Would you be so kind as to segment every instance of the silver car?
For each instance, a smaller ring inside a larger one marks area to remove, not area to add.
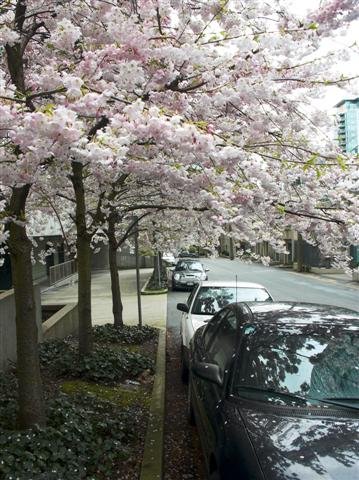
[[[192,259],[184,259],[178,261],[172,273],[172,290],[187,289],[191,289],[195,286],[200,282],[208,279],[207,275],[207,271],[204,267],[200,261]]]

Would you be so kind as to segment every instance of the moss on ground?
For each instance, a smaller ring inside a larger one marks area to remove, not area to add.
[[[129,407],[137,404],[148,408],[151,400],[151,395],[144,386],[140,385],[132,386],[116,386],[114,387],[91,383],[79,380],[64,381],[61,386],[61,390],[65,393],[71,395],[79,394],[83,393],[95,395],[98,399],[109,401],[123,408]]]

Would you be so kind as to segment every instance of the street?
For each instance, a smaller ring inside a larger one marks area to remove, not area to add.
[[[222,258],[213,259],[203,258],[201,260],[205,267],[209,269],[208,276],[210,280],[234,280],[237,274],[237,281],[245,281],[259,283],[265,286],[276,301],[288,300],[328,304],[359,310],[359,284],[347,284],[322,276],[295,272],[289,269],[274,267],[268,267],[258,264],[247,264],[239,261]],[[178,328],[180,315],[176,308],[177,302],[183,302],[187,299],[189,292],[170,292],[168,296],[168,307],[167,324],[168,328]]]

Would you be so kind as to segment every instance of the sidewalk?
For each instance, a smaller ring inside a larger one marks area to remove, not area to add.
[[[325,281],[329,281],[331,283],[336,283],[349,288],[359,289],[359,282],[353,280],[351,275],[346,273],[330,273],[308,272],[298,272],[292,269],[287,270],[291,272],[298,275],[311,277],[313,278],[320,279]],[[278,266],[278,268],[284,268],[279,266]]]
[[[107,323],[113,323],[111,287],[110,275],[109,271],[100,271],[92,273],[92,321],[93,325],[99,325]],[[136,289],[136,274],[134,269],[119,271],[120,285],[124,310],[123,311],[123,317],[125,325],[133,325],[138,324],[138,311]],[[141,295],[142,315],[143,324],[147,324],[160,328],[165,329],[166,325],[167,307],[167,294],[147,296]],[[56,286],[43,290],[41,294],[41,300],[43,305],[54,304],[63,304],[77,302],[77,291],[78,285],[75,278],[72,282],[66,285]],[[141,283],[141,288],[149,277],[153,269],[141,269],[140,273]]]

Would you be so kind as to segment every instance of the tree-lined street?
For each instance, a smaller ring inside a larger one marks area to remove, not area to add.
[[[138,358],[129,351],[133,332],[138,341],[155,341],[156,331],[141,324],[139,259],[149,260],[154,270],[144,293],[156,294],[168,291],[162,253],[180,251],[183,247],[215,253],[229,240],[230,252],[223,249],[221,253],[239,257],[235,261],[204,259],[210,278],[263,283],[277,300],[304,300],[357,308],[356,292],[349,283],[265,267],[274,255],[296,262],[298,272],[306,270],[305,251],[319,262],[357,274],[359,234],[359,177],[358,148],[350,133],[350,149],[345,140],[347,110],[356,111],[359,98],[341,101],[339,132],[334,132],[331,116],[316,103],[333,87],[356,88],[358,75],[340,70],[343,57],[349,64],[358,49],[337,41],[359,18],[356,0],[324,0],[301,12],[284,0],[211,0],[199,2],[172,0],[8,0],[0,3],[0,208],[0,285],[6,289],[0,306],[5,317],[2,344],[12,346],[0,352],[2,363],[12,371],[4,380],[0,401],[12,410],[0,409],[1,425],[26,444],[26,431],[37,432],[47,446],[58,417],[50,407],[62,391],[59,383],[48,388],[47,376],[58,383],[57,371],[83,382],[91,370],[95,379],[125,381],[153,374],[153,359],[146,358],[144,344]],[[55,344],[42,346],[44,309],[36,282],[48,282],[55,267],[66,276],[66,265],[77,270],[76,292],[70,292],[72,314],[55,312]],[[119,269],[133,266],[131,259],[135,259],[139,321],[127,331],[126,311]],[[15,456],[16,474],[47,473],[40,448],[34,453],[20,447]],[[178,314],[174,305],[188,294],[169,292],[168,312],[169,345],[177,362]],[[56,457],[50,467],[72,480],[72,472],[65,470],[71,455],[68,432],[55,428],[62,446],[60,463]],[[105,444],[107,468],[111,469],[113,452],[106,442],[117,443],[108,422],[101,432],[86,436],[91,444]],[[93,269],[104,270],[109,293],[93,307]],[[74,468],[85,479],[89,468],[103,480],[95,456],[83,457]],[[7,462],[0,462],[0,480],[8,474],[14,451],[11,436],[1,435],[6,440]],[[66,397],[75,416],[83,414],[75,395]],[[101,310],[103,327],[100,340],[93,320]],[[123,353],[106,347],[109,340],[127,345]],[[242,254],[258,263],[248,265],[238,261]],[[151,311],[162,320],[161,309]],[[126,431],[124,443],[131,440]]]

